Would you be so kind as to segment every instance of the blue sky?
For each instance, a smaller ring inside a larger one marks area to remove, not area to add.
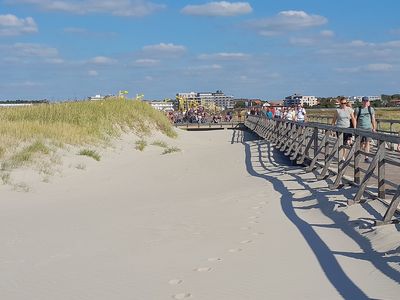
[[[292,93],[320,96],[393,94],[400,92],[400,0],[369,1],[365,0],[275,0],[234,1],[134,0],[0,0],[0,99],[45,99],[54,100],[81,99],[98,94],[115,94],[120,90],[128,90],[130,98],[143,93],[147,99],[173,98],[177,92],[221,90],[238,98],[259,98],[267,100],[278,100]]]

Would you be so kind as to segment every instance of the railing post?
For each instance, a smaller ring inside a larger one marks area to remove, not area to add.
[[[385,146],[385,142],[380,140],[378,142],[378,152],[382,151],[381,152],[379,157],[378,166],[378,197],[382,199],[385,199],[386,195],[385,186],[385,153],[386,151]]]
[[[390,131],[392,134],[393,130],[393,122],[390,121]],[[390,146],[390,150],[392,150],[392,152],[395,148],[393,143],[391,141]]]
[[[361,159],[360,151],[361,141],[361,137],[360,135],[356,133],[355,136],[355,142],[356,144],[354,158],[354,181],[356,184],[360,184],[361,180],[360,157]]]
[[[326,165],[329,155],[329,134],[330,134],[329,130],[325,130],[326,139],[325,142],[325,148],[324,152],[325,150],[324,157],[324,165]]]
[[[317,152],[318,150],[318,127],[315,127],[314,130],[313,134],[314,140],[314,156],[315,158],[318,154]]]

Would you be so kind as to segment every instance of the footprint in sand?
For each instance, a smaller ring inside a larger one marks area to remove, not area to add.
[[[252,209],[257,210],[263,208],[260,206],[256,206],[252,207]]]
[[[260,232],[255,232],[253,233],[252,234],[252,235],[257,236],[264,235],[264,233]]]
[[[222,261],[222,258],[216,257],[212,257],[214,258],[208,258],[208,261],[213,262]]]
[[[250,240],[244,240],[239,243],[243,244],[247,244],[253,242]]]
[[[180,279],[173,279],[169,281],[169,284],[172,285],[177,285],[182,283],[184,281]]]
[[[194,269],[194,271],[201,272],[208,272],[212,270],[212,268],[210,267],[199,267],[201,268]]]
[[[231,253],[235,253],[240,252],[243,250],[239,248],[234,248],[232,249],[227,250]]]
[[[193,296],[189,293],[180,293],[173,295],[172,298],[175,299],[185,299],[190,298]]]
[[[251,221],[247,223],[251,224],[258,224],[260,222],[256,221]]]

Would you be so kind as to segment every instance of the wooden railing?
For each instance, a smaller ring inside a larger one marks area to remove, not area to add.
[[[392,220],[400,202],[400,176],[398,176],[400,169],[400,152],[390,150],[392,146],[400,144],[400,137],[397,135],[350,128],[342,128],[320,123],[299,123],[285,120],[269,119],[258,116],[249,116],[245,122],[245,126],[273,144],[293,161],[305,165],[307,172],[315,171],[317,179],[322,180],[332,176],[337,176],[328,187],[335,189],[346,184],[356,185],[358,188],[353,199],[348,199],[348,205],[362,203],[368,201],[363,196],[367,194],[374,199],[378,199],[387,204],[387,210],[381,220],[375,220],[376,225],[398,222],[400,220]],[[361,142],[363,137],[372,139],[374,146],[369,153],[361,150]],[[344,133],[353,135],[355,141],[350,145],[343,145],[343,137]],[[342,149],[347,149],[348,153],[342,161],[340,154]],[[373,160],[365,164],[360,158],[367,157]],[[375,182],[371,184],[373,178]]]

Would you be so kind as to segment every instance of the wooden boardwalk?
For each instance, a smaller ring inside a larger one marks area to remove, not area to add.
[[[376,199],[387,204],[388,208],[381,220],[376,220],[375,225],[390,223],[400,221],[393,218],[400,202],[400,153],[394,150],[400,142],[400,135],[389,133],[376,133],[357,129],[337,127],[319,123],[299,123],[283,120],[273,120],[258,116],[249,116],[245,122],[245,126],[273,144],[292,160],[305,165],[308,172],[315,172],[317,180],[328,180],[330,189],[337,189],[344,185],[348,184],[358,187],[353,199],[348,199],[348,205],[366,202],[371,199]],[[362,151],[360,146],[362,137],[368,137],[372,139],[374,144],[369,154]],[[352,134],[356,141],[350,146],[345,146],[342,142],[344,133]],[[348,148],[348,153],[343,161],[339,154],[343,148]],[[369,157],[372,161],[368,163],[364,162],[364,157]]]

